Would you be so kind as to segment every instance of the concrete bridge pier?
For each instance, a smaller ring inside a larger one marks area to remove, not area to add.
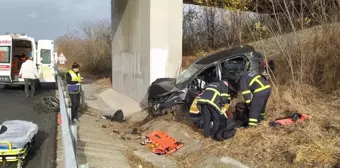
[[[112,77],[113,89],[139,102],[146,103],[147,91],[148,87],[155,79],[163,77],[175,77],[179,74],[182,60],[182,20],[183,0],[111,0],[112,10],[112,27],[113,31],[112,52]]]

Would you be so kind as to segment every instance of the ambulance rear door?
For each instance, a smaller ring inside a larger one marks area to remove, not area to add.
[[[55,77],[56,71],[55,73],[54,54],[54,41],[52,40],[40,40],[39,39],[37,49],[38,47],[37,54],[37,65],[38,63],[40,77],[39,78],[40,82],[48,83],[52,83],[56,82]]]
[[[11,57],[12,49],[12,36],[0,35],[0,83],[10,83],[12,82],[11,75],[12,67],[11,65],[12,61]]]

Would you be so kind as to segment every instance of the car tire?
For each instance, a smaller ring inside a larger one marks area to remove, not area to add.
[[[35,102],[35,111],[40,112],[38,113],[55,112],[59,112],[60,110],[59,104],[59,100],[55,97],[51,96],[47,96]]]
[[[3,84],[0,84],[0,89],[4,89],[8,86],[7,85]]]
[[[188,119],[188,112],[186,104],[182,103],[178,103],[178,104],[173,105],[171,111],[171,112],[173,115],[173,120],[176,121],[183,121]]]

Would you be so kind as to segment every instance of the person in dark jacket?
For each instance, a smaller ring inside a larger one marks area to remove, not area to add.
[[[271,93],[271,88],[266,79],[261,75],[254,72],[250,72],[244,71],[239,74],[239,78],[237,82],[238,86],[238,90],[241,91],[246,104],[249,110],[249,113],[248,126],[257,126],[261,121],[265,119],[265,111],[266,105]]]
[[[234,126],[234,122],[232,118],[228,118],[226,111],[227,111],[230,103],[229,86],[228,82],[223,80],[224,81],[213,82],[207,85],[204,91],[198,96],[197,96],[192,105],[189,112],[190,117],[193,119],[195,125],[202,129],[205,137],[211,137],[216,140],[223,140],[231,138],[235,134],[236,130]]]
[[[72,66],[72,67],[66,74],[66,79],[68,87],[68,93],[71,100],[71,118],[73,122],[77,122],[78,114],[80,107],[80,100],[81,86],[82,78],[80,75],[79,70],[80,66],[76,61]]]

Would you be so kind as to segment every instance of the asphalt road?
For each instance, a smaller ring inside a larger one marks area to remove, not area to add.
[[[56,115],[58,114],[52,113],[39,113],[33,110],[34,106],[34,101],[44,96],[51,96],[55,94],[54,85],[42,85],[42,87],[36,90],[36,95],[32,98],[25,98],[24,89],[23,87],[20,87],[0,89],[0,123],[6,120],[10,120],[17,119],[31,121],[37,124],[39,128],[39,130],[35,137],[36,142],[35,147],[27,158],[25,163],[24,168],[55,168],[56,148],[56,132],[57,126]],[[16,166],[16,164],[11,164],[9,167],[11,168]],[[0,164],[0,168],[1,168],[2,164]]]

